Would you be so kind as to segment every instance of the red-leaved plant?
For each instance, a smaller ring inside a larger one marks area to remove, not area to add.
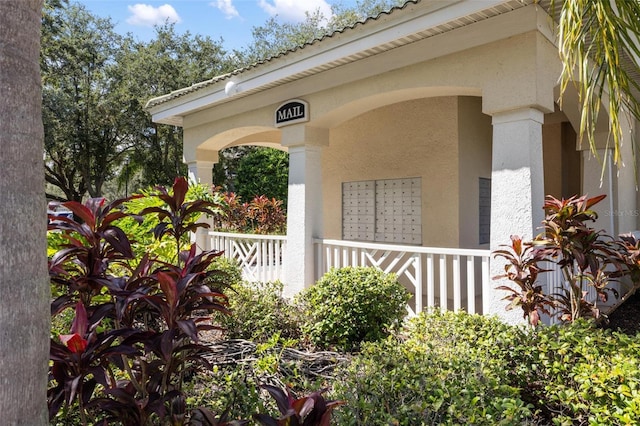
[[[494,256],[504,258],[507,262],[505,266],[505,274],[499,275],[493,279],[508,278],[516,287],[500,286],[496,288],[510,293],[503,299],[510,302],[506,309],[510,310],[519,307],[523,310],[523,316],[531,326],[536,327],[540,320],[541,313],[550,314],[553,303],[545,294],[542,287],[537,280],[539,273],[544,272],[539,265],[543,258],[540,252],[529,243],[523,242],[519,236],[511,236],[511,245],[499,250],[494,251]]]
[[[105,205],[104,200],[91,199],[84,204],[69,202],[63,204],[79,219],[58,218],[50,223],[49,229],[61,233],[66,242],[49,262],[50,279],[63,293],[52,302],[52,316],[75,305],[75,317],[69,333],[52,339],[49,397],[49,410],[51,419],[64,407],[77,407],[83,425],[89,424],[89,413],[93,414],[92,424],[108,424],[116,422],[125,426],[144,425],[159,421],[163,424],[184,425],[188,420],[182,386],[185,375],[192,369],[208,365],[205,355],[209,349],[199,343],[199,332],[213,328],[205,314],[215,311],[227,312],[227,301],[222,288],[221,272],[215,269],[214,262],[221,252],[205,251],[197,253],[195,247],[187,245],[188,234],[204,224],[195,221],[201,213],[213,214],[215,206],[205,201],[185,201],[188,184],[184,178],[177,178],[171,191],[159,187],[157,195],[165,206],[146,209],[141,215],[156,214],[160,221],[153,231],[156,238],[170,237],[176,242],[177,252],[175,262],[158,261],[148,254],[134,263],[130,239],[117,225],[117,220],[126,216],[121,207],[130,197]]]
[[[591,198],[585,196],[562,199],[547,196],[544,206],[546,217],[543,223],[543,233],[537,237],[534,243],[541,256],[558,265],[562,272],[564,285],[559,292],[552,295],[562,321],[572,322],[581,317],[598,317],[600,313],[596,301],[606,302],[610,292],[617,297],[617,292],[609,287],[609,283],[624,275],[620,244],[603,231],[597,231],[586,224],[595,221],[598,214],[591,208],[606,197],[602,195]],[[592,301],[586,299],[589,287],[594,288],[598,298]]]
[[[307,396],[295,399],[288,388],[286,392],[279,388],[269,385],[260,386],[268,392],[275,400],[281,415],[280,417],[274,418],[266,414],[255,414],[252,418],[264,426],[329,426],[331,418],[332,410],[345,402],[341,401],[326,401],[322,395],[323,391],[316,391]]]
[[[597,304],[598,300],[606,303],[610,293],[617,297],[617,292],[608,285],[635,270],[636,276],[640,270],[640,252],[637,241],[630,236],[623,236],[617,241],[603,232],[592,228],[586,224],[597,219],[597,213],[591,208],[606,197],[602,195],[591,198],[574,196],[568,199],[557,199],[548,195],[544,205],[546,217],[543,223],[543,232],[530,242],[523,242],[518,236],[511,236],[512,244],[506,248],[495,251],[494,256],[504,258],[507,262],[504,274],[496,277],[509,279],[515,287],[504,286],[498,287],[510,293],[504,298],[510,302],[508,308],[521,307],[524,316],[533,327],[539,323],[540,313],[550,313],[549,308],[553,307],[562,321],[572,322],[581,317],[598,317],[600,313]],[[558,293],[546,294],[537,280],[539,273],[549,271],[554,263],[562,272],[562,285]],[[597,296],[597,300],[587,300],[588,288],[593,288]]]
[[[282,208],[283,202],[274,198],[270,199],[263,195],[255,197],[249,204],[248,209],[248,217],[254,233],[261,234],[271,234],[284,232],[286,221],[286,217]]]
[[[241,197],[232,192],[220,193],[223,202],[220,209],[214,216],[214,220],[218,229],[235,232],[265,234],[281,234],[285,232],[286,224],[286,216],[282,207],[283,202],[274,198],[270,199],[264,195],[256,196],[249,202],[242,202]],[[220,187],[212,187],[213,193],[218,193]]]

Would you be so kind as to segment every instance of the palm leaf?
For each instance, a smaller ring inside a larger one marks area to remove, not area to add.
[[[638,38],[640,31],[640,2],[633,0],[594,1],[590,0],[562,0],[560,12],[557,16],[559,36],[559,52],[563,67],[560,84],[561,97],[572,83],[578,92],[582,112],[579,133],[580,141],[587,139],[591,150],[597,157],[595,136],[597,122],[601,107],[605,102],[608,108],[608,136],[605,147],[613,149],[612,159],[617,166],[623,165],[622,158],[623,120],[634,118],[640,121],[640,84],[637,79],[640,69],[640,45]],[[635,143],[631,143],[633,159],[635,165]],[[555,15],[556,0],[552,0],[552,10]],[[604,168],[607,158],[601,160]]]

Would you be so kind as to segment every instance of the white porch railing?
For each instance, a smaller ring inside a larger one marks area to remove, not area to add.
[[[370,266],[378,268],[386,273],[395,273],[400,281],[412,295],[409,305],[409,312],[414,315],[429,307],[438,307],[444,310],[465,310],[470,313],[481,313],[485,311],[482,296],[490,291],[489,250],[425,247],[367,243],[350,241],[315,239],[315,271],[317,280],[332,268],[351,266]],[[224,256],[238,260],[243,273],[243,278],[249,281],[274,281],[282,278],[282,261],[286,243],[286,236],[226,233],[209,231],[210,248],[224,251]]]
[[[482,295],[490,292],[489,250],[484,250],[449,248],[439,248],[366,243],[349,241],[316,239],[316,273],[317,279],[332,268],[351,266],[372,266],[380,269],[386,273],[394,272],[412,295],[409,307],[410,314],[417,314],[427,307],[439,307],[444,310],[465,310],[470,313],[481,313],[485,310]]]
[[[258,282],[266,282],[280,280],[282,271],[282,260],[287,236],[273,235],[243,234],[209,231],[211,249],[224,251],[224,256],[239,261],[244,280]]]

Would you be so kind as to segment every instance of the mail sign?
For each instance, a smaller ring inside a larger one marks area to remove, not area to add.
[[[308,103],[304,101],[296,99],[286,102],[278,107],[275,113],[275,126],[280,127],[301,122],[309,121],[308,110]]]

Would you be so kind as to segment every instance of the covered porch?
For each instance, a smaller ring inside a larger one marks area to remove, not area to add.
[[[152,100],[148,105],[155,121],[184,127],[184,156],[193,179],[212,184],[211,170],[221,148],[250,144],[288,150],[290,160],[287,235],[281,242],[257,240],[253,247],[240,249],[242,237],[201,234],[199,244],[245,256],[257,277],[281,278],[289,296],[313,284],[329,267],[353,265],[377,266],[388,272],[396,272],[413,296],[410,309],[416,313],[430,306],[500,315],[510,322],[520,321],[520,312],[505,313],[499,283],[490,278],[502,272],[503,264],[490,258],[491,251],[508,242],[512,233],[530,239],[539,232],[544,195],[564,196],[607,193],[606,205],[601,206],[599,226],[613,235],[637,229],[637,200],[632,167],[607,175],[601,183],[599,164],[576,145],[575,130],[580,116],[576,99],[566,98],[561,109],[556,102],[560,68],[550,16],[531,0],[432,2],[415,0],[377,17],[261,63]],[[606,158],[606,134],[603,130],[601,154]]]

